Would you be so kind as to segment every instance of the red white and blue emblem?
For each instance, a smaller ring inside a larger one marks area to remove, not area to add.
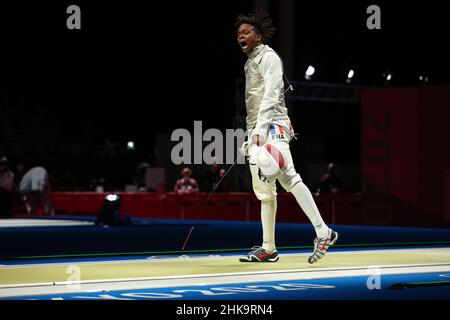
[[[272,139],[284,140],[285,138],[285,132],[283,128],[283,127],[280,126],[275,124],[271,124],[269,127],[270,132],[272,136]]]

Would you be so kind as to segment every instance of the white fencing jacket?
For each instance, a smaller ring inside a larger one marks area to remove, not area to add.
[[[245,98],[247,114],[246,122],[250,140],[254,134],[260,135],[266,142],[270,124],[277,124],[289,129],[290,121],[285,103],[284,96],[283,68],[281,59],[273,49],[266,45],[260,44],[251,51],[248,55],[248,59],[244,67],[246,80],[245,91]]]

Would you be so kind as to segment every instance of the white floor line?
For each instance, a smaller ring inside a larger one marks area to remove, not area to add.
[[[94,222],[79,220],[68,220],[64,219],[60,220],[54,219],[38,219],[40,218],[32,219],[25,219],[18,218],[14,219],[0,219],[0,228],[23,227],[40,227],[44,226],[48,227],[71,226],[79,226],[94,225]]]

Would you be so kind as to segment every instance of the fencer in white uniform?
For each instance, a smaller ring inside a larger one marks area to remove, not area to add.
[[[276,179],[285,190],[293,194],[301,208],[308,217],[314,227],[316,234],[314,241],[314,253],[308,258],[309,263],[314,263],[324,256],[329,247],[337,241],[339,234],[327,226],[323,220],[310,192],[295,169],[290,150],[289,144],[294,137],[294,131],[289,118],[284,95],[283,66],[279,55],[265,43],[272,33],[271,20],[265,12],[258,12],[254,15],[247,16],[239,15],[236,24],[238,42],[242,50],[248,57],[244,67],[245,75],[245,99],[247,114],[246,122],[248,135],[248,139],[242,148],[242,152],[248,156],[252,179],[253,189],[257,198],[261,201],[261,216],[263,231],[263,242],[261,246],[255,246],[249,254],[240,258],[240,262],[275,262],[279,259],[275,243],[275,225],[277,205]]]

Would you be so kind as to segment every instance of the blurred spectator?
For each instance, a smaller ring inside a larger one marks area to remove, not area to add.
[[[8,159],[5,157],[1,157],[0,160],[0,216],[12,216],[12,193],[13,189],[14,173],[10,169],[8,163]]]
[[[206,173],[207,185],[207,189],[208,191],[212,191],[220,179],[220,167],[215,163],[213,163],[208,169]],[[217,189],[216,191],[222,191]]]
[[[150,164],[146,162],[139,162],[137,166],[135,175],[133,178],[133,182],[136,186],[138,191],[145,192],[145,191],[149,191],[146,184],[146,174],[147,170],[150,166]],[[153,190],[151,191],[155,191],[157,190]]]
[[[54,215],[54,211],[51,196],[51,190],[49,180],[48,173],[46,169],[42,167],[34,167],[27,171],[20,182],[20,191],[23,196],[28,214],[36,215],[38,209],[43,209],[45,215]]]
[[[178,180],[177,180],[174,187],[174,191],[178,194],[188,194],[195,193],[199,192],[199,189],[197,181],[191,177],[192,173],[192,172],[189,168],[185,167],[181,172],[181,176],[183,176]]]
[[[343,188],[341,179],[336,175],[335,170],[336,167],[334,163],[330,163],[328,166],[327,171],[323,176],[317,189],[316,194],[316,195],[323,194],[331,193],[332,194],[336,194],[342,191],[342,187]]]
[[[225,184],[226,186],[224,175],[225,177],[226,170],[222,168],[222,169],[219,170],[217,180],[214,184],[213,187],[213,191],[216,187],[215,192],[224,192],[226,191]]]

